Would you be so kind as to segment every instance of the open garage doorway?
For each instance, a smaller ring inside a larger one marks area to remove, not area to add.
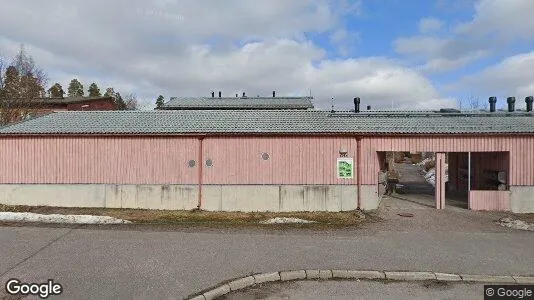
[[[403,205],[413,208],[421,207],[432,208],[444,208],[446,202],[447,205],[467,209],[468,205],[467,197],[463,198],[466,195],[459,194],[449,200],[448,195],[449,178],[448,171],[449,155],[445,153],[425,152],[379,152],[378,155],[380,162],[381,176],[381,181],[384,186],[383,198],[393,206]]]
[[[436,191],[435,186],[435,153],[431,152],[416,153],[404,152],[379,152],[379,155],[382,181],[384,184],[384,198],[391,206],[402,208],[435,208],[436,204],[435,195]]]
[[[445,208],[445,206],[476,210],[498,210],[505,211],[510,210],[509,175],[509,167],[510,161],[509,152],[455,152],[445,153],[423,152],[414,153],[406,152],[377,152],[380,163],[380,183],[384,184],[383,192],[379,191],[384,195],[382,199],[387,201],[393,205],[415,206],[426,207]]]

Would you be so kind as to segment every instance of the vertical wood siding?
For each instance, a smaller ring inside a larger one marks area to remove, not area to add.
[[[137,137],[16,137],[0,139],[0,183],[100,183],[135,184],[196,184],[198,180],[198,167],[188,168],[188,162],[191,158],[197,160],[198,139],[192,138]]]
[[[198,165],[193,168],[188,167],[188,160],[198,158],[199,141],[195,138],[183,137],[6,137],[0,138],[0,183],[111,183],[134,184],[198,184]],[[356,164],[356,137],[207,137],[204,141],[204,161],[211,158],[214,167],[205,167],[203,176],[204,184],[356,184],[356,166],[353,179],[337,179],[336,164],[340,148],[345,148]],[[362,139],[362,184],[371,185],[377,184],[379,167],[378,151],[488,152],[493,151],[510,151],[509,185],[534,185],[534,137],[509,137],[378,137]],[[262,160],[261,152],[270,154],[269,160]]]
[[[356,139],[351,137],[240,137],[229,137],[225,138],[205,138],[204,143],[204,160],[211,159],[214,167],[205,167],[203,183],[208,184],[356,184]],[[341,147],[345,148],[348,152],[347,156],[354,158],[354,179],[337,179],[336,168],[337,159],[340,155],[339,151]],[[264,161],[261,156],[263,152],[268,153],[270,158]]]
[[[475,152],[510,151],[510,185],[534,185],[534,136],[522,137],[518,136],[496,137],[442,137],[384,137],[366,138],[362,139],[362,184],[375,184],[378,179],[379,164],[376,151],[401,151],[454,152]]]
[[[510,210],[510,191],[471,191],[469,194],[469,205],[470,209],[475,210],[487,210],[506,211]]]

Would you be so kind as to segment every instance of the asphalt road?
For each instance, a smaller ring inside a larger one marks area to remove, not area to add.
[[[448,228],[425,228],[428,219],[434,219],[436,224],[447,224],[445,220],[454,221],[444,212],[429,210],[426,214],[419,213],[413,218],[393,219],[387,224],[374,224],[359,230],[333,230],[317,232],[302,230],[276,231],[248,230],[190,230],[164,231],[118,227],[112,229],[86,228],[0,227],[0,282],[4,283],[10,278],[16,277],[28,282],[43,282],[50,278],[64,286],[64,292],[60,298],[77,299],[115,299],[180,298],[212,286],[221,281],[252,273],[296,269],[374,269],[428,271],[482,274],[534,275],[534,234],[530,232],[506,229],[490,223],[467,230],[457,228],[458,220],[471,220],[472,214],[458,219]]]
[[[277,300],[278,299],[290,299],[294,300],[301,299],[335,299],[339,300],[360,299],[405,299],[410,300],[425,299],[484,299],[484,284],[449,283],[443,282],[438,283],[430,282],[389,282],[387,283],[372,281],[297,281],[295,282],[290,282],[267,284],[257,286],[244,290],[231,293],[222,298],[226,300],[251,299]]]

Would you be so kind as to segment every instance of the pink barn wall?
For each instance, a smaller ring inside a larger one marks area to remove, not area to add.
[[[534,185],[534,136],[513,136],[491,137],[454,137],[450,136],[408,137],[367,137],[362,139],[362,184],[376,184],[378,177],[379,164],[376,151],[411,151],[444,152],[478,152],[501,151],[510,151],[510,176],[509,174],[510,185]]]
[[[14,137],[0,139],[0,183],[64,183],[68,184],[85,183],[146,184],[198,184],[198,167],[188,168],[188,162],[191,158],[197,161],[198,155],[198,139],[194,138],[138,137]]]
[[[510,210],[510,191],[471,191],[469,194],[469,208],[473,210],[483,210],[506,211]]]
[[[356,166],[354,168],[354,179],[337,179],[336,164],[340,148],[345,148],[348,152],[347,156],[353,158],[356,165],[356,138],[352,137],[210,137],[203,140],[204,151],[204,160],[211,159],[214,167],[204,167],[203,184],[356,184]],[[260,157],[262,152],[267,152],[270,156],[269,160],[264,160]]]

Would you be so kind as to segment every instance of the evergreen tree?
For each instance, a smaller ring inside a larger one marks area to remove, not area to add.
[[[15,66],[9,66],[6,70],[4,78],[4,86],[2,92],[1,98],[10,100],[14,99],[18,99],[22,97],[19,72]]]
[[[83,85],[75,78],[71,80],[71,81],[68,88],[68,96],[71,97],[79,97],[84,96],[84,94]]]
[[[63,98],[65,94],[64,90],[63,90],[61,85],[59,83],[55,83],[49,90],[48,88],[48,92],[50,96],[51,97],[58,98]]]
[[[159,95],[155,103],[156,103],[156,107],[159,108],[161,108],[164,104],[164,96],[160,95]]]
[[[115,98],[116,96],[116,94],[113,88],[112,87],[108,87],[105,92],[104,97],[110,97]]]
[[[127,110],[127,105],[126,103],[121,96],[120,93],[116,93],[115,98],[116,109],[119,110]]]
[[[44,88],[39,84],[37,79],[33,76],[34,75],[30,72],[21,76],[20,81],[21,92],[21,96],[27,99],[31,99],[35,98],[44,97],[45,91],[44,93]]]
[[[88,90],[89,96],[90,97],[101,97],[101,93],[99,88],[98,88],[97,84],[93,82],[90,86]]]

